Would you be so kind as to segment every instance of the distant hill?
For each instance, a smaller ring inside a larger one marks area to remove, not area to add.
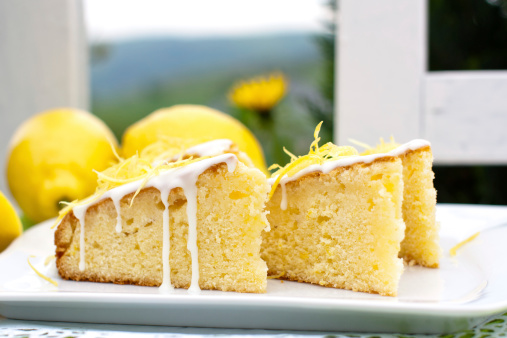
[[[275,70],[287,68],[297,64],[315,63],[319,58],[319,54],[311,34],[300,34],[230,38],[208,38],[204,39],[165,37],[141,39],[137,40],[113,42],[105,46],[106,50],[106,57],[100,61],[92,63],[91,72],[92,95],[94,100],[103,100],[119,95],[144,89],[148,86],[159,83],[165,83],[202,76],[206,77],[212,73],[220,72],[233,73],[238,77],[242,77],[250,75],[257,71]]]
[[[92,95],[92,111],[106,122],[119,138],[127,127],[156,109],[182,103],[207,105],[232,114],[235,112],[227,98],[227,93],[236,81],[275,70],[283,71],[287,75],[290,82],[290,93],[284,101],[284,110],[291,115],[285,119],[291,123],[308,125],[313,131],[314,123],[301,122],[310,119],[302,100],[306,97],[313,97],[318,94],[316,89],[322,78],[323,66],[317,45],[312,34],[292,34],[234,38],[185,39],[172,37],[160,38],[148,38],[129,41],[120,41],[92,47],[91,87]],[[311,129],[307,134],[311,136]]]

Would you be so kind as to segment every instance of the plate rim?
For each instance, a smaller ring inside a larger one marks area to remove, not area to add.
[[[171,307],[184,305],[189,306],[201,305],[208,306],[232,306],[246,308],[253,306],[268,307],[275,309],[295,308],[302,309],[318,309],[331,311],[382,312],[388,314],[420,315],[428,317],[434,317],[443,316],[447,318],[484,318],[507,311],[507,298],[484,304],[477,304],[473,301],[469,302],[464,307],[462,303],[442,302],[399,302],[394,296],[390,302],[383,302],[379,299],[352,299],[305,297],[283,296],[266,296],[266,294],[245,294],[237,293],[227,296],[218,294],[214,295],[170,294],[144,294],[113,292],[73,291],[56,292],[52,291],[34,292],[0,291],[0,305],[6,306],[16,304],[21,306],[30,304],[43,306],[49,303],[57,303],[63,306],[86,306],[97,304],[107,307],[123,304],[133,304],[145,306],[167,306]],[[450,204],[438,204],[436,208],[460,209],[464,208],[485,209],[490,208],[507,209],[507,206],[486,205]],[[0,256],[0,264],[12,253],[16,251],[17,245],[23,239],[20,235]],[[54,219],[40,223],[25,232],[27,233],[35,230],[44,224],[54,223]]]

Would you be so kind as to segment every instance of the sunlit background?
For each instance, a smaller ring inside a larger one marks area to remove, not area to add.
[[[159,108],[180,104],[200,104],[212,107],[238,118],[254,132],[261,142],[269,164],[274,163],[284,164],[289,158],[282,150],[282,145],[297,155],[306,154],[316,124],[323,120],[322,141],[332,141],[334,108],[337,104],[335,96],[335,24],[339,15],[335,0],[317,0],[299,1],[279,0],[239,1],[225,0],[207,1],[203,0],[181,1],[147,0],[84,0],[84,15],[89,47],[90,111],[105,121],[119,140],[127,127]],[[428,0],[428,71],[507,70],[507,0],[472,0],[450,1]],[[468,165],[464,166],[435,166],[435,181],[439,202],[507,204],[507,166]],[[240,82],[274,74],[281,77],[286,84],[284,94],[267,109],[246,109],[233,100],[232,91]],[[2,128],[4,143],[13,135],[10,126]],[[1,191],[6,191],[6,185],[0,180]]]
[[[300,152],[306,151],[312,136],[312,131],[320,117],[316,115],[326,108],[328,117],[326,138],[331,139],[332,100],[321,91],[333,78],[326,65],[334,56],[332,49],[333,33],[330,26],[334,19],[331,5],[322,0],[302,1],[271,1],[239,2],[230,0],[171,2],[158,0],[142,1],[112,1],[104,2],[89,0],[84,2],[87,28],[91,47],[91,81],[92,111],[103,119],[120,138],[126,127],[158,108],[185,103],[206,105],[228,113],[240,119],[258,134],[266,150],[268,163],[287,160],[280,150],[277,154],[271,151],[271,134],[275,129],[281,143]],[[287,94],[270,114],[276,127],[265,130],[263,121],[257,119],[256,114],[238,109],[228,97],[231,89],[238,81],[273,72],[282,73],[289,84]],[[329,53],[325,53],[326,39],[331,47]],[[302,136],[294,138],[294,133]]]
[[[337,10],[334,1],[271,1],[239,2],[230,0],[171,2],[159,0],[139,1],[107,1],[85,0],[86,21],[91,51],[91,83],[92,111],[106,122],[120,139],[126,127],[160,107],[184,103],[203,104],[219,109],[240,119],[256,133],[264,147],[268,163],[289,161],[287,156],[273,148],[273,136],[277,145],[282,144],[297,154],[305,153],[314,127],[321,120],[325,121],[323,135],[325,140],[331,140],[334,97],[334,18]],[[469,0],[454,2],[431,0],[429,4],[429,70],[460,70],[507,69],[507,0]],[[439,192],[439,202],[455,202],[507,204],[507,180],[502,179],[507,172],[504,166],[453,166],[449,167],[436,167],[436,187]],[[263,118],[238,108],[227,97],[236,81],[273,72],[282,72],[286,77],[289,87],[287,94],[270,112],[274,125],[270,130],[265,130]]]

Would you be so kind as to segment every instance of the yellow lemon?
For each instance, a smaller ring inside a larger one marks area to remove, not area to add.
[[[225,138],[233,141],[241,151],[245,152],[251,159],[255,166],[267,173],[265,161],[261,146],[250,130],[240,122],[234,118],[217,110],[208,107],[196,105],[178,105],[168,108],[160,109],[129,127],[124,134],[122,142],[124,156],[129,157],[142,150],[162,137],[175,137],[195,140],[199,142]]]
[[[85,198],[95,191],[97,177],[93,170],[102,171],[116,161],[112,146],[117,147],[117,142],[114,136],[107,126],[99,119],[90,113],[70,108],[61,108],[40,113],[25,121],[18,129],[11,140],[7,168],[7,180],[12,194],[28,218],[35,222],[39,222],[57,215],[61,206],[59,202]]]
[[[0,191],[0,213],[1,217],[0,222],[0,252],[6,249],[10,243],[22,233],[22,225],[20,220],[15,210],[6,197]]]

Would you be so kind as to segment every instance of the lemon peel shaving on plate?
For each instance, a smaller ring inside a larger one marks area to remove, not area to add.
[[[357,151],[354,147],[348,146],[338,146],[330,142],[320,146],[319,145],[320,138],[319,133],[323,122],[320,122],[317,126],[314,133],[314,141],[310,144],[309,154],[301,156],[296,156],[284,148],[284,150],[291,158],[291,162],[283,167],[277,164],[274,164],[267,169],[270,170],[279,169],[270,176],[276,178],[269,194],[268,199],[272,198],[277,186],[285,175],[290,177],[311,165],[316,164],[321,165],[327,162],[336,160],[342,158],[359,155]]]
[[[58,283],[52,279],[46,276],[40,272],[31,264],[30,259],[30,258],[34,258],[36,256],[29,256],[27,259],[27,261],[29,265],[36,274],[43,279],[57,287],[58,285]]]
[[[184,151],[185,147],[172,148],[168,150],[168,140],[162,139],[145,148],[140,154],[136,154],[126,159],[118,158],[119,162],[101,172],[95,171],[97,175],[97,188],[94,194],[82,200],[77,200],[70,202],[60,202],[66,206],[61,209],[59,216],[56,220],[52,228],[58,225],[60,222],[74,207],[95,202],[107,191],[122,185],[136,181],[142,182],[130,201],[131,206],[135,198],[152,177],[156,176],[162,172],[180,167],[209,158],[209,156],[199,157],[194,159],[193,157],[184,158],[186,155]],[[173,160],[176,155],[180,156],[177,160]]]
[[[50,262],[56,258],[56,256],[55,255],[51,255],[47,257],[46,258],[44,262],[44,266],[47,266]]]
[[[457,250],[461,248],[461,247],[475,239],[480,233],[479,231],[471,236],[455,245],[455,246],[451,248],[449,252],[452,257],[456,256],[457,252]]]
[[[393,136],[391,136],[388,142],[385,142],[383,138],[380,138],[380,143],[378,144],[373,147],[367,144],[353,139],[349,139],[349,142],[362,147],[366,149],[366,150],[361,153],[360,155],[364,156],[365,155],[377,154],[386,153],[390,151],[395,149],[401,145],[395,141]]]

